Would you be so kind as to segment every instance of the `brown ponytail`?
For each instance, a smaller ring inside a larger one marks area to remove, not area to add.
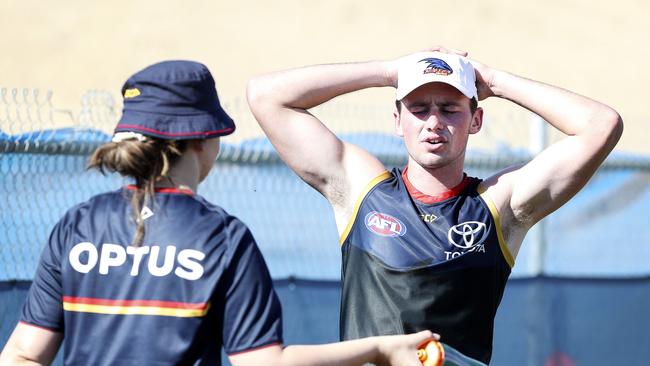
[[[187,147],[187,140],[165,140],[148,137],[142,141],[135,139],[128,139],[117,142],[110,142],[101,146],[94,152],[89,161],[88,168],[96,168],[103,174],[107,172],[117,172],[124,176],[132,177],[135,181],[135,189],[131,201],[134,220],[137,226],[132,245],[139,246],[144,238],[144,220],[140,217],[143,206],[153,201],[156,181],[161,177],[166,176],[170,168]]]

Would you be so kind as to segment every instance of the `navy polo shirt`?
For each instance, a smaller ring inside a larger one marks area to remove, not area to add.
[[[220,364],[221,347],[230,355],[282,342],[281,308],[266,265],[251,233],[243,223],[220,208],[187,191],[164,189],[156,191],[154,202],[143,209],[142,216],[145,220],[145,236],[142,246],[131,246],[135,230],[130,201],[131,190],[125,189],[99,195],[69,210],[55,227],[43,251],[38,268],[21,316],[21,322],[63,333],[64,337],[64,364],[69,365],[189,365]]]

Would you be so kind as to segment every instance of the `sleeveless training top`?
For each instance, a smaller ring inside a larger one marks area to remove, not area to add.
[[[494,318],[504,290],[513,262],[502,236],[497,210],[487,195],[477,191],[480,179],[466,177],[462,183],[441,200],[421,201],[412,197],[400,169],[394,169],[379,176],[369,183],[366,191],[357,202],[354,215],[341,237],[343,261],[342,275],[341,338],[345,340],[376,335],[400,334],[428,329],[441,335],[441,340],[468,356],[488,363],[491,356]]]

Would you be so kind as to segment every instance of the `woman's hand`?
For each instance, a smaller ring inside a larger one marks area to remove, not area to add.
[[[378,337],[378,345],[379,355],[375,363],[379,366],[422,366],[417,354],[418,347],[432,340],[439,340],[440,336],[427,330],[416,333],[406,335],[384,336]]]

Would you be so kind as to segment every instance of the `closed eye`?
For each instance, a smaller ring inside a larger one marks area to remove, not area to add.
[[[439,107],[441,111],[442,112],[446,114],[452,114],[456,113],[461,112],[461,108],[462,107],[457,104],[453,103],[446,103],[439,106]]]
[[[415,115],[422,115],[428,113],[430,109],[430,105],[423,103],[414,103],[406,107],[410,112]]]

